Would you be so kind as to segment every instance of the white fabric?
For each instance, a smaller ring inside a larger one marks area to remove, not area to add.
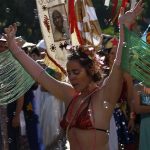
[[[41,107],[41,93],[42,95],[41,87],[39,84],[38,87],[36,90],[33,90],[34,98],[34,111],[37,116],[38,116],[38,120],[39,120]],[[40,150],[45,150],[45,145],[43,143],[43,139],[42,130],[40,126],[40,125],[39,121],[37,125],[38,133],[38,141],[40,144]]]
[[[131,0],[130,4],[131,2],[131,9],[134,7],[137,2],[136,0]]]
[[[92,21],[96,21],[97,19],[97,18],[94,7],[91,7],[86,5],[86,11],[88,14],[89,20]]]
[[[108,7],[110,4],[110,0],[105,0],[105,1],[104,5]]]
[[[26,135],[26,127],[24,115],[23,111],[21,111],[20,116],[20,128],[22,137],[24,135]]]
[[[61,101],[57,100],[54,96],[51,95],[47,92],[42,92],[41,97],[41,109],[40,116],[40,125],[42,129],[43,135],[43,142],[46,146],[51,145],[51,144],[55,139],[59,133],[60,131],[60,121],[63,115],[64,111],[64,105]]]
[[[34,95],[34,108],[35,106],[34,110],[35,114],[39,116],[40,114],[40,108],[41,102],[40,98],[41,94],[41,87],[39,84],[37,89],[33,91]]]
[[[31,47],[37,46],[36,45],[36,44],[30,42],[26,42],[22,45],[22,48]]]
[[[81,22],[77,22],[78,28],[80,31],[83,31],[83,23]]]
[[[118,150],[118,138],[117,133],[116,126],[114,118],[114,116],[112,116],[110,122],[110,128],[109,141],[109,150]]]
[[[43,39],[35,46],[40,49],[41,48],[42,49],[46,49],[46,45],[44,40]]]

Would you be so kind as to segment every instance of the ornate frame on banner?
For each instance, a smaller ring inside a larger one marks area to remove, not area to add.
[[[67,3],[64,1],[66,0],[36,0],[38,12],[40,23],[41,29],[45,42],[47,49],[47,53],[50,58],[51,61],[52,59],[52,62],[56,62],[55,65],[62,71],[61,67],[64,68],[65,68],[67,59],[67,55],[68,53],[66,49],[67,45],[70,44],[70,37],[68,21],[67,12]],[[62,29],[61,32],[55,28],[60,28],[62,25]]]

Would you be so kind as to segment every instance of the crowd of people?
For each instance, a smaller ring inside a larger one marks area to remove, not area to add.
[[[56,137],[59,135],[60,131],[59,121],[64,111],[64,103],[60,102],[37,83],[34,83],[28,91],[17,100],[7,104],[8,105],[1,106],[0,110],[1,120],[1,146],[0,146],[2,150],[41,150],[56,149],[56,148],[63,149],[60,147],[65,147],[65,137],[63,134],[60,138],[56,140]],[[51,75],[59,81],[61,77],[61,74],[50,68],[44,63],[45,51],[46,46],[42,39],[37,45],[26,41],[20,36],[20,37],[15,38],[17,45],[22,48],[24,52],[44,69],[45,69],[47,73]],[[2,36],[0,40],[0,45],[1,43],[0,50],[1,54],[8,51],[6,43],[6,39]],[[51,117],[45,119],[44,116],[50,116],[51,113]]]
[[[10,51],[14,57],[32,77],[35,81],[28,91],[17,100],[6,105],[0,107],[0,124],[1,130],[0,143],[3,150],[57,150],[55,149],[63,150],[67,149],[66,143],[70,142],[68,149],[73,150],[144,150],[150,150],[149,140],[150,134],[149,126],[150,98],[150,89],[132,77],[128,72],[124,72],[121,67],[122,51],[124,44],[124,26],[130,29],[137,16],[141,14],[143,10],[143,4],[140,0],[133,9],[126,12],[125,14],[122,8],[118,19],[119,23],[119,37],[107,35],[103,34],[103,39],[101,49],[97,52],[93,46],[89,45],[70,46],[66,49],[69,51],[68,60],[66,67],[68,81],[63,82],[61,73],[47,66],[44,61],[46,47],[43,40],[36,44],[30,43],[25,41],[20,37],[15,37],[17,26],[14,24],[5,29],[5,33],[0,40],[0,55],[2,56],[5,51]],[[55,14],[60,15],[56,10]],[[7,120],[3,120],[7,115]],[[2,128],[7,125],[7,128]]]

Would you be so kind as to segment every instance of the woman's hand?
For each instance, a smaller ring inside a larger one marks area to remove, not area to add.
[[[124,10],[122,7],[121,10],[118,21],[119,21],[120,24],[124,24],[128,27],[135,22],[137,16],[138,16],[142,13],[144,4],[142,1],[143,0],[140,0],[135,6],[134,8],[128,11],[124,14]]]
[[[8,47],[11,48],[11,43],[15,41],[15,37],[17,29],[17,26],[14,22],[14,24],[9,26],[9,27],[4,29],[5,33],[6,34],[3,34],[5,38],[6,38],[8,43]]]

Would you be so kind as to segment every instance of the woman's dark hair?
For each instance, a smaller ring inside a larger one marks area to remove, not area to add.
[[[100,81],[102,78],[101,70],[100,67],[98,67],[98,65],[100,66],[100,62],[96,61],[98,60],[93,60],[84,52],[83,51],[82,47],[78,47],[78,48],[75,49],[77,50],[72,49],[70,50],[71,52],[69,56],[68,57],[68,61],[75,60],[79,61],[80,65],[85,68],[85,71],[86,69],[88,75],[91,77],[94,82]],[[96,68],[100,68],[98,69]]]

